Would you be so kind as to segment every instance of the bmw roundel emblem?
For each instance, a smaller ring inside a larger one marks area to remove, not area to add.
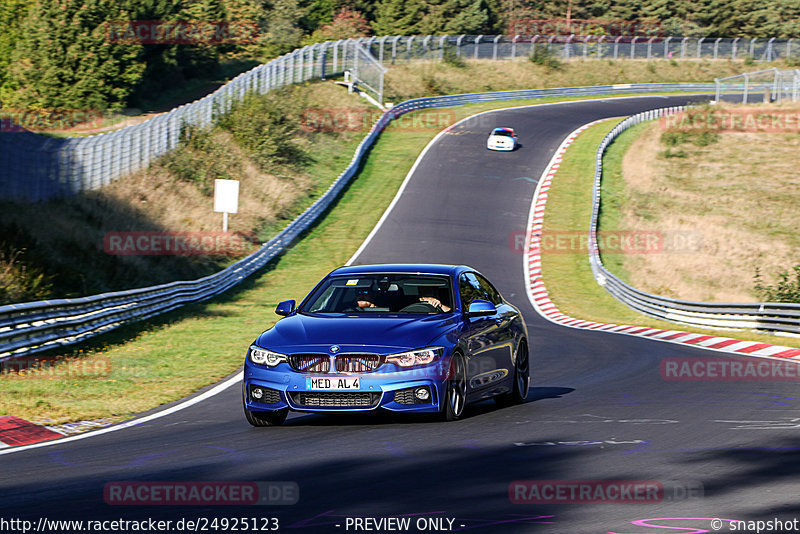
[[[340,348],[338,345],[332,345],[329,350],[332,354],[339,352]]]

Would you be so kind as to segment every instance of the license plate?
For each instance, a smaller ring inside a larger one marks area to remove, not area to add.
[[[306,377],[306,389],[311,390],[329,390],[333,391],[360,390],[360,377]]]

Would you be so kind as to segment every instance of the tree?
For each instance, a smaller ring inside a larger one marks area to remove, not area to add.
[[[296,0],[275,0],[268,9],[264,18],[265,24],[259,42],[263,59],[269,59],[292,51],[300,46],[303,36],[303,32],[299,25],[302,11]]]
[[[20,26],[26,14],[29,3],[24,0],[2,0],[0,3],[0,86],[2,86],[6,76],[6,70],[11,58],[15,45],[19,38]]]
[[[458,34],[490,34],[495,32],[498,19],[496,8],[486,0],[448,0],[444,5],[444,24],[433,33]]]
[[[132,18],[121,3],[110,0],[38,0],[23,23],[7,74],[1,97],[5,106],[24,108],[106,109],[124,107],[129,96],[143,75],[145,66],[140,57],[141,45],[113,43],[108,39],[104,22],[111,19],[124,20]]]
[[[325,25],[314,31],[312,35],[303,42],[309,44],[331,40],[336,40],[361,37],[366,37],[371,33],[371,29],[365,18],[358,12],[344,8],[339,11],[330,24]]]
[[[415,35],[420,34],[421,23],[427,12],[426,7],[426,3],[421,0],[382,0],[376,9],[376,16],[373,25],[376,35]]]

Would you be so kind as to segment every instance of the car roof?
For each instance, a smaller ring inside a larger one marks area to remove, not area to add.
[[[431,264],[372,264],[368,265],[358,265],[341,267],[331,272],[330,275],[367,274],[392,274],[396,273],[419,274],[436,274],[441,275],[456,276],[464,271],[471,271],[475,270],[467,266],[461,265]]]
[[[514,133],[514,131],[512,128],[504,127],[497,127],[499,128],[495,128],[492,133],[499,132],[503,132]]]

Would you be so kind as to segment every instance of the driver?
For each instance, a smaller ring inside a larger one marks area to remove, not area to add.
[[[442,303],[440,299],[437,296],[437,288],[433,287],[421,286],[419,289],[419,302],[423,302],[431,305],[441,310],[445,313],[452,311],[450,307]]]
[[[359,308],[371,308],[376,307],[375,303],[375,293],[370,289],[366,289],[358,292],[356,299],[356,306]]]

